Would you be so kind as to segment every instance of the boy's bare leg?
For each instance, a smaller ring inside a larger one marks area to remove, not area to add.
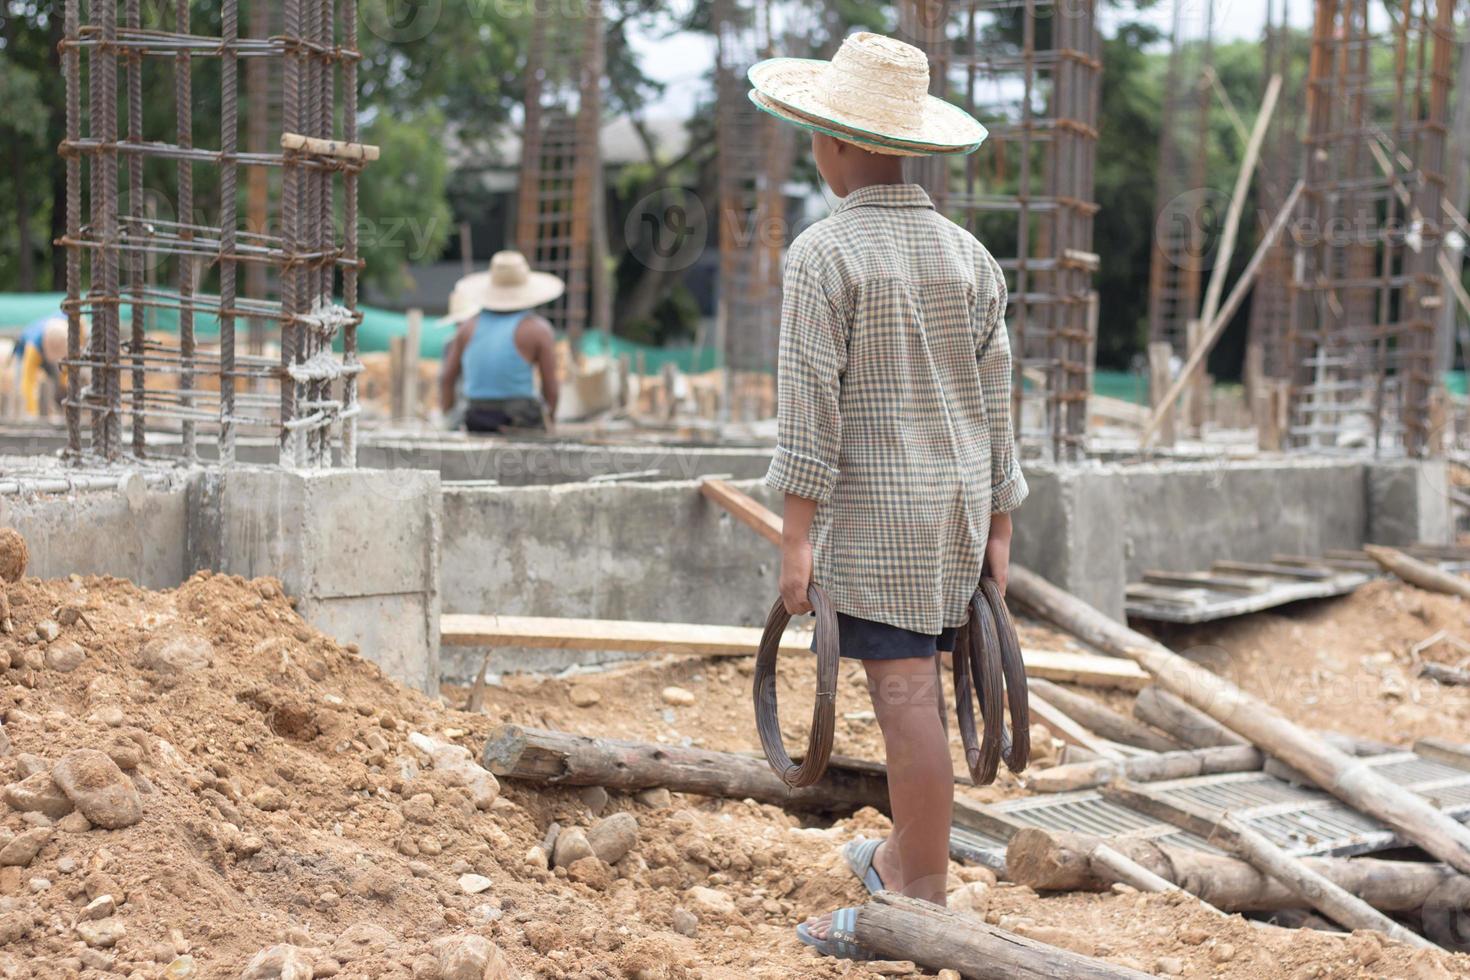
[[[889,790],[893,819],[893,833],[875,854],[874,865],[886,887],[941,906],[945,904],[949,857],[949,838],[953,805],[953,772],[947,739],[938,714],[939,687],[933,657],[863,661],[875,713],[885,740]],[[831,915],[824,915],[808,921],[808,928],[819,938],[825,938]]]

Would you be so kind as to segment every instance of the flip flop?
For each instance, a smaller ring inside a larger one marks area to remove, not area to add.
[[[853,873],[859,878],[870,893],[875,894],[885,889],[885,885],[873,865],[876,852],[883,843],[882,839],[869,839],[859,837],[843,846],[842,853]]]
[[[857,908],[843,908],[834,912],[827,939],[820,939],[813,935],[804,923],[798,924],[796,931],[800,941],[817,950],[820,954],[834,958],[861,961],[873,960],[877,958],[872,952],[857,944],[855,930]]]

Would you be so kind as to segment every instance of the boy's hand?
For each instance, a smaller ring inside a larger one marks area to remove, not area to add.
[[[1010,513],[993,513],[991,517],[990,529],[985,551],[985,559],[982,573],[994,579],[1002,595],[1006,592],[1010,555],[1010,549],[1013,530]]]
[[[783,542],[781,566],[779,578],[779,592],[788,613],[793,616],[813,611],[808,596],[808,589],[811,581],[813,560],[812,547],[809,541],[804,540]]]

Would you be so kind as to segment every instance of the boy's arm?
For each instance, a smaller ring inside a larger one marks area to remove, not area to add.
[[[766,479],[767,485],[785,494],[782,554],[781,593],[789,613],[810,611],[805,594],[813,571],[809,529],[818,506],[831,496],[838,474],[841,426],[839,403],[841,377],[846,365],[846,317],[834,307],[820,278],[800,260],[788,260],[783,277],[783,300],[778,363],[778,441]]]
[[[1028,488],[1020,467],[1015,445],[1011,415],[1013,374],[1011,353],[1005,319],[1007,289],[1003,271],[994,259],[988,256],[988,270],[982,270],[982,289],[975,315],[981,319],[980,344],[977,352],[980,379],[991,443],[992,513],[1005,514],[1017,508],[1028,494]],[[1005,530],[1009,532],[1009,520],[1005,520]]]

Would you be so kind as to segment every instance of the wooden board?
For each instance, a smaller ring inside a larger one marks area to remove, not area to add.
[[[503,646],[548,649],[572,649],[711,656],[754,656],[763,631],[758,628],[694,624],[462,614],[445,614],[440,619],[441,644],[452,646],[494,647]],[[1150,677],[1134,663],[1119,658],[1065,651],[1025,650],[1023,656],[1028,674],[1050,680],[1134,691],[1144,688]],[[810,653],[810,633],[792,631],[783,636],[780,653]]]

